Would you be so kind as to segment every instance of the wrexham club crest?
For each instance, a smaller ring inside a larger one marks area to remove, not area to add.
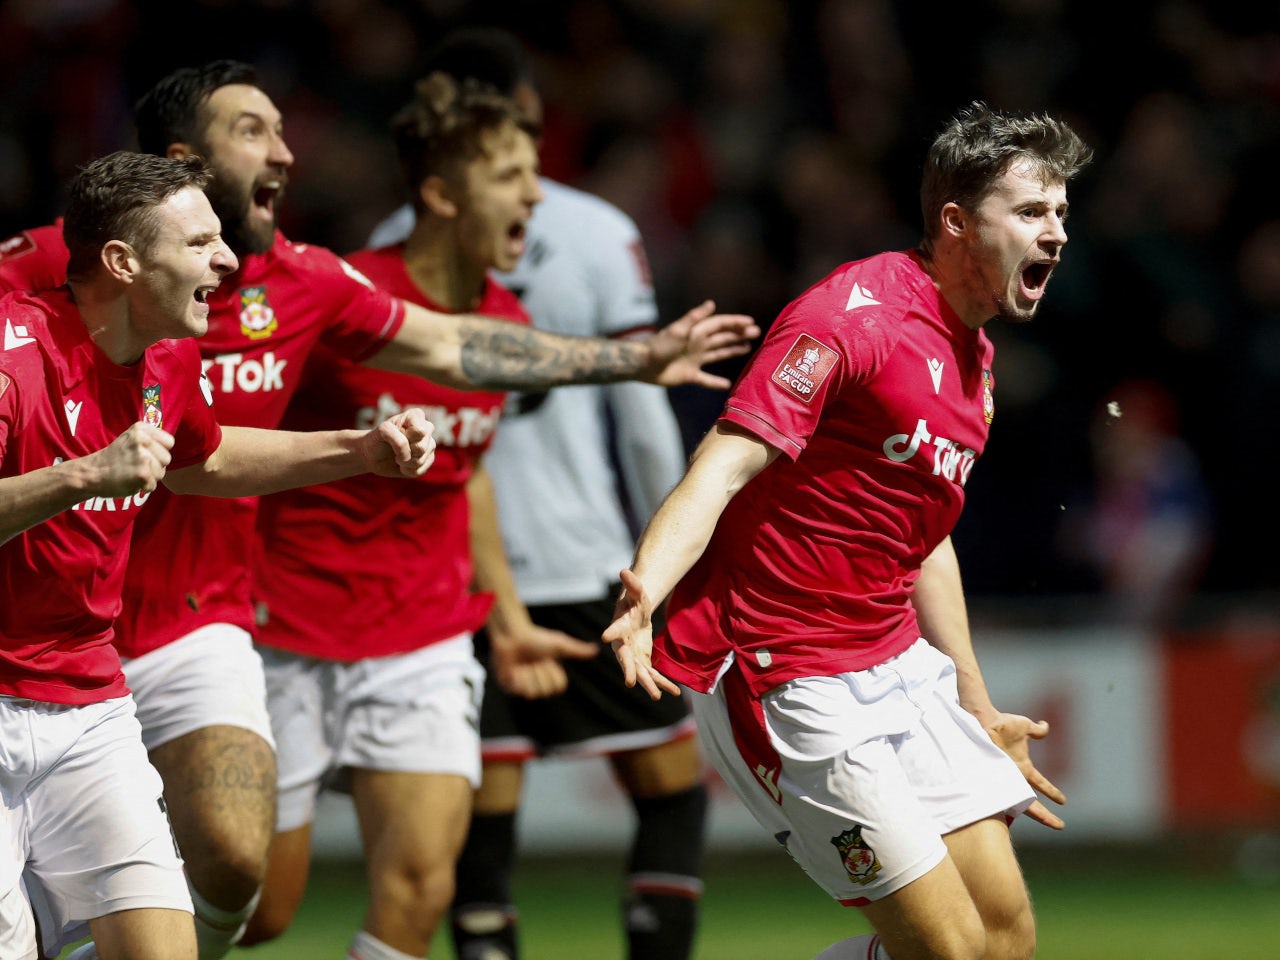
[[[163,426],[163,417],[160,402],[160,395],[161,389],[160,384],[143,387],[143,421],[158,428]]]
[[[850,880],[859,885],[864,885],[873,881],[882,867],[873,849],[869,847],[862,837],[863,825],[855,825],[837,836],[831,838],[831,842],[840,853],[842,861]]]
[[[240,288],[241,311],[239,315],[242,333],[252,340],[263,339],[272,335],[278,327],[278,321],[272,307],[268,304],[265,284]]]

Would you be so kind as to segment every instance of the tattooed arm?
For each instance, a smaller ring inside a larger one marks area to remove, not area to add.
[[[645,341],[565,336],[541,331],[528,326],[470,314],[441,314],[406,302],[406,320],[395,338],[368,362],[373,367],[416,375],[457,389],[531,390],[576,383],[605,383],[633,379],[668,385],[691,383],[724,390],[729,381],[705,372],[702,366],[746,353],[759,330],[749,316],[714,314],[714,305],[708,300]]]

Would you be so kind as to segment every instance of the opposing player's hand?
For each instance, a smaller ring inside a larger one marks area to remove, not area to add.
[[[745,354],[751,349],[751,341],[759,337],[761,330],[750,316],[731,314],[715,314],[714,302],[707,300],[655,334],[648,341],[651,352],[650,374],[644,379],[667,386],[689,383],[714,389],[728,389],[731,385],[730,380],[706,372],[702,367]]]
[[[164,430],[143,422],[138,422],[131,425],[106,447],[84,458],[87,464],[91,463],[98,476],[93,486],[96,495],[104,497],[125,497],[153,491],[164,477],[170,461],[174,438]]]
[[[1013,759],[1032,788],[1059,805],[1065,804],[1066,798],[1062,791],[1037,770],[1029,757],[1029,740],[1045,738],[1049,731],[1048,721],[1033,721],[1024,716],[999,712],[985,727],[992,740]],[[1025,812],[1028,817],[1048,827],[1060,830],[1066,826],[1064,822],[1038,799]]]
[[[623,673],[626,686],[633,687],[638,683],[652,699],[659,700],[663,691],[679,696],[681,692],[679,686],[659,672],[651,664],[652,642],[652,604],[639,577],[631,569],[623,569],[620,574],[623,591],[616,604],[614,614],[615,619],[602,635],[602,640],[610,644]]]
[[[389,418],[367,433],[361,441],[361,451],[370,472],[383,476],[417,477],[425,473],[434,460],[436,444],[433,436],[434,426],[419,408],[411,408]]]
[[[520,630],[500,638],[491,634],[490,662],[499,683],[509,694],[529,699],[548,697],[564,692],[569,680],[561,662],[564,658],[589,659],[599,654],[598,645],[577,639],[560,631],[529,624]]]

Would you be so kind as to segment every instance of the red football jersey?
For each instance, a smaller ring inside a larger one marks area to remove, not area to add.
[[[222,440],[207,385],[201,390],[200,358],[194,340],[166,340],[148,349],[141,362],[126,367],[114,363],[93,343],[67,291],[60,290],[38,295],[15,293],[0,299],[4,336],[0,360],[0,476],[14,477],[103,449],[134,422],[149,421],[175,435],[170,470],[193,465],[206,460]],[[156,509],[156,493],[120,498],[91,498],[0,544],[0,578],[6,597],[0,605],[0,694],[56,703],[81,704],[123,695],[127,690],[112,640],[112,623],[118,615],[132,528]],[[164,567],[167,556],[142,556],[141,564]]]
[[[245,256],[237,273],[224,279],[210,300],[210,329],[198,342],[220,423],[265,428],[277,428],[301,379],[305,359],[321,341],[345,357],[363,361],[375,353],[395,335],[403,321],[403,303],[372,284],[328,249],[289,242],[280,233],[268,254]],[[116,641],[122,656],[136,657],[216,621],[252,628],[251,582],[257,499],[177,498],[158,490],[155,507],[135,528],[139,547],[129,565]]]
[[[950,533],[962,509],[964,484],[985,443],[993,413],[990,342],[983,332],[967,328],[944,302],[913,253],[891,253],[844,265],[792,302],[776,320],[728,398],[723,421],[757,436],[784,453],[731,500],[705,553],[672,592],[666,631],[655,643],[654,663],[664,674],[697,690],[709,690],[730,653],[756,694],[799,676],[836,674],[877,664],[902,651],[919,637],[911,596],[922,560]]]
[[[62,238],[62,220],[60,218],[52,224],[24,231],[0,242],[0,294],[15,291],[36,292],[53,289],[65,283],[68,253]]]
[[[471,592],[472,568],[466,486],[478,460],[488,448],[504,404],[504,392],[460,392],[411,376],[380,371],[354,364],[328,350],[319,350],[308,362],[304,385],[292,403],[284,425],[297,429],[369,428],[410,406],[422,407],[435,426],[436,460],[419,481],[363,476],[263,497],[259,515],[260,555],[253,586],[260,605],[256,642],[311,656],[344,661],[401,653],[478,628],[487,617],[493,597]],[[355,253],[349,261],[384,290],[436,310],[443,309],[427,300],[406,272],[401,246]],[[477,309],[484,314],[526,323],[527,316],[516,296],[489,279]]]

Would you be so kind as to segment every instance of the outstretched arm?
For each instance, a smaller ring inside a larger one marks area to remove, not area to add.
[[[695,450],[686,474],[661,504],[640,538],[632,568],[621,572],[624,589],[615,609],[615,619],[602,637],[612,645],[628,687],[639,683],[652,699],[659,699],[663,690],[678,695],[679,687],[651,666],[652,613],[703,553],[722,513],[734,495],[775,458],[779,451],[755,437],[717,423]]]
[[[169,472],[164,478],[165,485],[177,493],[227,497],[263,495],[291,488],[326,482],[368,472],[384,476],[419,477],[434,460],[433,426],[419,409],[413,408],[391,417],[370,431],[348,430],[297,432],[240,427],[224,427],[222,443],[204,463]]]
[[[1065,802],[1065,795],[1036,769],[1029,756],[1029,739],[1042,739],[1049,731],[1049,723],[999,711],[992,702],[979,667],[972,643],[958,562],[952,542],[948,536],[923,563],[915,590],[914,601],[922,634],[931,644],[949,656],[956,665],[960,704],[978,719],[993,741],[1015,761],[1032,787],[1059,805]],[[1062,829],[1066,824],[1037,799],[1027,811],[1028,817],[1055,829]]]
[[[518,593],[501,541],[496,499],[489,473],[479,464],[466,484],[466,490],[470,512],[471,549],[476,587],[495,594],[495,603],[487,622],[490,644],[491,667],[503,689],[512,694],[528,698],[546,697],[560,693],[567,687],[568,679],[560,660],[565,657],[588,659],[600,653],[598,645],[576,639],[565,633],[535,625]]]
[[[369,366],[418,376],[459,389],[535,390],[576,383],[604,383],[633,379],[668,385],[687,383],[724,390],[730,383],[703,370],[704,366],[745,354],[760,331],[750,316],[714,314],[714,304],[708,300],[653,336],[637,341],[559,335],[525,325],[469,314],[442,314],[406,302],[405,321],[394,339],[367,362]]]

